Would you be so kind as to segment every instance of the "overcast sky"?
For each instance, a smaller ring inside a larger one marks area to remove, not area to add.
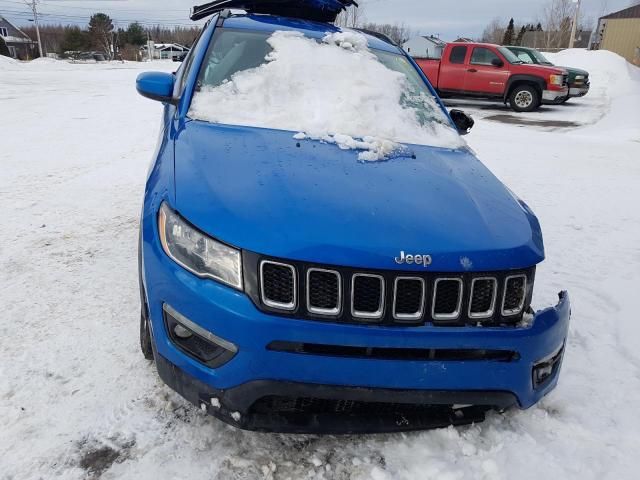
[[[420,34],[439,34],[444,40],[452,40],[459,36],[478,37],[489,22],[496,17],[509,18],[514,17],[517,23],[536,22],[541,16],[541,11],[548,0],[453,0],[443,1],[411,0],[361,0],[367,20],[382,23],[405,23]],[[189,25],[188,15],[191,5],[207,1],[169,0],[39,0],[43,23],[65,23],[86,24],[91,13],[101,11],[110,15],[120,27],[137,20],[145,24],[170,24]],[[582,0],[585,17],[595,20],[603,14],[622,9],[630,4],[632,0]],[[22,0],[0,0],[0,14],[21,25],[27,24],[30,15]]]

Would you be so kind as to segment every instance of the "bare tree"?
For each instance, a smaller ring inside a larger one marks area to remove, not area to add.
[[[413,35],[413,31],[404,23],[388,24],[380,24],[369,22],[362,25],[362,27],[366,30],[380,33],[389,37],[392,41],[398,45],[401,45],[410,39]]]
[[[549,0],[545,6],[542,13],[543,25],[545,33],[544,38],[545,48],[566,48],[569,44],[571,33],[572,21],[576,7],[572,0]],[[583,25],[582,19],[579,19],[578,25]]]
[[[364,24],[366,20],[365,16],[366,8],[366,2],[362,0],[358,2],[358,7],[354,6],[350,6],[338,15],[335,23],[337,26],[349,28],[361,28]]]
[[[487,43],[500,44],[504,38],[506,27],[507,21],[504,20],[498,17],[495,17],[484,30],[480,41]]]

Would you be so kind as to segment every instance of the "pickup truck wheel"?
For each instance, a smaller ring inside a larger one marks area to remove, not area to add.
[[[517,112],[530,112],[536,110],[540,105],[540,96],[538,92],[534,87],[527,85],[522,85],[514,88],[510,95],[510,105],[513,110]]]
[[[150,360],[154,359],[153,353],[152,340],[151,333],[149,325],[149,320],[145,310],[146,310],[144,304],[141,309],[140,320],[140,345],[142,353],[145,359]]]

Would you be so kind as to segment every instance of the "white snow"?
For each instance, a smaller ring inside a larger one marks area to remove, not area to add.
[[[544,230],[547,258],[537,271],[534,305],[540,308],[555,303],[558,290],[569,289],[573,303],[573,319],[559,387],[535,408],[492,415],[481,425],[410,434],[337,437],[269,435],[238,431],[199,411],[161,383],[153,366],[143,359],[138,348],[137,228],[144,183],[160,125],[161,105],[137,96],[133,82],[142,69],[174,69],[173,63],[73,65],[63,63],[29,64],[0,60],[0,233],[0,307],[0,478],[13,480],[43,478],[162,478],[412,480],[449,479],[635,479],[640,471],[640,415],[640,324],[636,297],[640,279],[640,83],[637,70],[610,53],[570,51],[562,54],[562,64],[588,67],[593,79],[592,92],[584,99],[523,117],[544,119],[549,114],[568,119],[587,116],[586,125],[569,128],[510,125],[476,116],[477,125],[467,139],[484,162],[537,212]],[[485,105],[476,111],[488,114],[494,108]],[[99,454],[107,460],[100,471]]]
[[[448,148],[457,148],[465,144],[448,124],[431,96],[423,94],[419,99],[413,94],[405,76],[386,67],[369,51],[365,36],[354,32],[328,34],[321,43],[305,37],[301,33],[280,31],[273,34],[268,41],[274,50],[267,56],[266,63],[257,68],[236,73],[231,80],[216,87],[206,86],[194,96],[190,111],[190,117],[217,123],[278,129],[304,133],[306,138],[334,143],[342,148],[363,150],[360,160],[382,160],[401,148],[401,143],[423,144]],[[420,102],[441,123],[431,122],[426,125],[420,123],[416,108],[402,105],[401,98],[405,94]]]

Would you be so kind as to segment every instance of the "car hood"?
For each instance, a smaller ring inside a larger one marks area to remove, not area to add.
[[[542,261],[544,253],[539,226],[535,216],[467,149],[452,150],[423,146],[408,146],[413,154],[380,162],[359,163],[355,151],[316,141],[296,141],[292,132],[246,127],[218,125],[191,120],[176,134],[175,157],[176,210],[190,222],[213,237],[237,247],[270,256],[295,260],[364,268],[407,269],[425,268],[398,264],[393,259],[403,251],[408,254],[432,255],[432,271],[488,271],[529,267]]]
[[[581,69],[570,67],[558,67],[567,70],[570,76],[570,79],[573,80],[578,75],[582,75],[586,77],[590,74],[586,71]]]

